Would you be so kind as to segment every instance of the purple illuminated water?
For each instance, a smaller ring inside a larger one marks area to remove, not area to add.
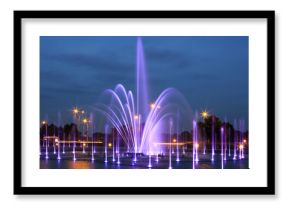
[[[76,149],[75,151],[76,145],[76,140],[77,130],[75,126],[73,126],[74,133],[73,131],[74,135],[73,146],[73,160],[76,161]]]
[[[46,134],[46,152],[45,150],[46,155],[46,159],[48,159],[49,158],[48,153],[48,137],[47,139],[48,135],[48,125],[47,120],[45,124]]]
[[[224,166],[224,157],[223,159],[224,153],[224,129],[222,126],[221,131],[221,166],[222,170]]]
[[[173,88],[167,88],[154,100],[149,103],[148,87],[145,60],[143,46],[141,38],[138,38],[137,43],[137,61],[136,65],[137,73],[137,96],[135,99],[132,90],[127,90],[122,84],[118,84],[114,89],[108,89],[104,91],[102,99],[105,101],[96,105],[96,111],[102,114],[109,123],[111,128],[114,128],[122,140],[126,144],[127,152],[135,153],[133,161],[137,161],[136,153],[142,153],[154,155],[162,152],[165,147],[156,146],[165,141],[163,134],[167,132],[168,134],[169,126],[165,122],[170,118],[176,116],[176,110],[180,110],[180,120],[177,120],[173,123],[177,126],[179,124],[186,125],[186,120],[189,128],[189,123],[192,119],[191,108],[187,101],[180,92]],[[115,144],[113,140],[113,149],[115,149]],[[115,158],[114,153],[113,155],[113,161]],[[173,147],[170,151],[174,151]]]
[[[176,128],[176,161],[178,162],[180,161],[179,154],[179,123],[176,123],[177,127]],[[180,121],[179,116],[180,118],[179,114],[180,115],[178,111],[177,116],[177,117],[176,121],[178,122]]]
[[[214,161],[215,149],[215,133],[214,120],[214,116],[212,116],[212,156],[211,160]]]
[[[72,150],[74,162],[78,156],[79,161],[87,155],[80,156],[82,152],[76,152],[77,143],[82,147],[84,153],[91,152],[90,158],[96,164],[101,157],[101,163],[107,166],[113,165],[119,167],[127,160],[134,166],[140,163],[145,163],[145,167],[154,168],[165,162],[165,167],[171,169],[178,166],[183,163],[192,163],[192,168],[194,169],[200,166],[199,160],[203,161],[206,158],[209,163],[216,165],[215,159],[219,167],[220,165],[218,155],[215,158],[215,154],[220,152],[221,158],[221,167],[223,170],[228,150],[228,156],[231,157],[231,145],[233,148],[233,159],[237,158],[237,150],[239,150],[239,159],[244,159],[244,148],[239,146],[243,143],[243,137],[244,121],[239,121],[238,126],[235,120],[235,129],[240,128],[239,136],[234,131],[234,139],[231,143],[230,134],[230,127],[228,130],[226,125],[220,129],[221,139],[219,136],[219,130],[215,133],[216,126],[218,126],[213,115],[212,119],[211,136],[211,145],[208,141],[203,125],[199,126],[198,113],[194,116],[192,112],[192,108],[183,95],[176,88],[167,88],[162,91],[156,99],[151,98],[148,87],[147,74],[142,38],[137,38],[136,85],[136,93],[126,89],[123,84],[117,84],[115,88],[105,90],[100,101],[95,105],[96,114],[96,118],[102,122],[101,128],[100,132],[105,133],[102,150],[97,149],[101,154],[96,153],[97,139],[94,142],[94,121],[92,113],[89,120],[92,125],[90,129],[84,125],[81,127],[80,121],[80,116],[74,115],[74,125],[70,134],[66,136],[69,140],[69,147],[73,136],[73,146]],[[65,154],[65,133],[63,133],[63,139],[61,143],[60,138],[60,131],[58,129],[57,140],[57,159],[61,160],[60,151],[60,145],[63,144],[61,153]],[[77,142],[78,133],[79,127],[87,138],[86,141]],[[183,130],[192,130],[192,141],[182,135]],[[46,154],[46,159],[48,159],[48,154],[49,138],[46,138],[45,148]],[[53,148],[55,154],[56,142],[53,139]],[[46,137],[48,137],[47,128],[46,124]],[[58,127],[60,127],[60,114],[59,119]],[[192,145],[192,159],[190,153]],[[91,144],[91,151],[88,146]]]
[[[234,134],[234,153],[233,160],[236,160],[237,154],[237,131],[236,133],[237,127],[237,123],[235,119],[234,122],[234,131],[235,129]]]

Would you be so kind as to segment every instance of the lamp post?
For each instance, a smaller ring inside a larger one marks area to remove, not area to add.
[[[88,127],[90,122],[88,118],[83,118],[82,122],[83,124],[86,128],[85,132],[84,130],[83,133],[84,135],[86,132],[86,141],[87,143],[83,143],[83,153],[85,153],[85,148],[86,144],[88,144]]]
[[[203,129],[203,136],[202,134],[203,138],[203,154],[205,154],[206,150],[206,140],[205,133],[205,129]],[[206,110],[205,110],[201,112],[201,116],[203,119],[203,120],[205,124],[205,120],[209,117],[209,112]]]

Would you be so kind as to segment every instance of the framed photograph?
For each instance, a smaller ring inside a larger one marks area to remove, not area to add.
[[[275,194],[275,92],[275,40],[275,11],[14,11],[14,194],[167,194]]]

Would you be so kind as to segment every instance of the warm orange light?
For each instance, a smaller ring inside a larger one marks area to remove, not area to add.
[[[86,117],[85,119],[84,117],[83,122],[85,124],[89,123],[89,121]]]
[[[243,145],[241,143],[239,146],[239,149],[243,149]]]
[[[84,142],[83,144],[84,148],[86,145]]]
[[[196,142],[195,147],[198,148],[199,146],[198,142],[197,144]]]
[[[108,147],[112,147],[112,143],[108,143]]]
[[[58,141],[57,137],[55,140],[56,144]]]
[[[176,143],[176,139],[173,139],[173,143]]]
[[[208,117],[209,115],[208,111],[204,110],[206,111],[202,111],[201,114],[201,115],[204,119]]]
[[[79,112],[79,110],[76,106],[74,109],[73,107],[73,112],[74,114],[78,114]]]
[[[45,125],[46,123],[46,121],[42,121],[42,124]]]
[[[245,139],[242,141],[245,143],[248,141]]]

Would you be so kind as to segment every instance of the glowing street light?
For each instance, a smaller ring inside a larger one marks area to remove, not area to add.
[[[85,123],[85,125],[89,123],[89,122],[88,118],[84,118],[82,121],[84,125]]]
[[[204,110],[206,111],[202,111],[201,114],[202,118],[205,119],[209,116],[209,115],[208,111]]]
[[[173,139],[173,143],[176,143],[176,139]]]
[[[75,115],[79,113],[79,110],[76,106],[75,108],[73,108],[72,112],[74,113],[72,114],[76,114]]]
[[[46,125],[48,123],[46,121],[42,121],[42,125]]]

